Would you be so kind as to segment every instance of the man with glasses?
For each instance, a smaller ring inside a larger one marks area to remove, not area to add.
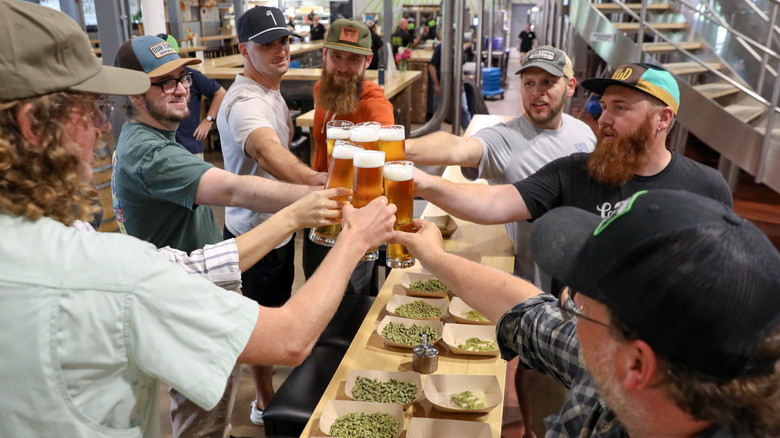
[[[504,360],[519,356],[522,365],[550,375],[569,390],[560,411],[545,419],[546,437],[759,437],[780,436],[780,292],[780,253],[760,230],[718,201],[680,190],[639,191],[621,204],[621,208],[608,219],[575,207],[557,207],[537,220],[530,240],[537,263],[578,293],[566,291],[558,299],[513,276],[445,252],[436,224],[415,219],[416,233],[397,232],[393,242],[405,245],[425,267],[459,297],[497,325],[497,338]]]
[[[180,122],[189,116],[188,101],[191,78],[183,66],[201,63],[199,59],[182,59],[168,43],[155,36],[142,36],[127,41],[120,47],[115,62],[116,66],[142,71],[150,78],[152,84],[147,93],[129,96],[126,101],[129,122],[122,129],[113,158],[112,189],[115,214],[121,231],[152,243],[158,247],[168,246],[189,252],[224,240],[212,213],[211,205],[240,206],[256,211],[275,212],[313,191],[314,187],[288,184],[253,176],[240,176],[218,168],[194,156],[175,140],[175,134]],[[177,436],[212,432],[220,435],[227,425],[232,388],[229,384],[225,397],[213,412],[205,412],[172,388],[171,408],[174,431]]]
[[[294,366],[302,362],[338,307],[349,273],[366,250],[392,237],[393,207],[382,197],[360,211],[345,206],[344,231],[325,268],[282,309],[267,309],[239,295],[227,292],[161,258],[149,243],[115,233],[79,232],[69,226],[94,214],[91,164],[101,136],[110,131],[109,105],[101,104],[106,94],[129,95],[144,93],[151,83],[146,73],[104,66],[94,55],[86,33],[68,15],[30,2],[0,0],[0,34],[6,38],[0,49],[0,227],[0,347],[0,389],[0,437],[152,437],[160,435],[158,384],[162,381],[181,390],[203,409],[212,409],[221,398],[234,363],[276,363]],[[222,431],[196,430],[186,436],[223,437]]]

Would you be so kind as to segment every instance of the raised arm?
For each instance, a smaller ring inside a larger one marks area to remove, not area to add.
[[[462,137],[443,131],[437,131],[426,136],[406,140],[405,147],[407,159],[421,165],[457,165],[467,167],[478,167],[483,153],[482,144],[478,139],[471,137]]]
[[[214,167],[205,172],[201,177],[196,196],[196,203],[200,205],[214,205],[243,207],[257,212],[274,213],[321,187],[308,186],[286,183],[251,175],[239,175]]]
[[[415,169],[414,181],[415,185],[415,195],[420,196],[456,217],[480,224],[500,224],[529,219],[531,216],[522,197],[513,185],[493,185],[466,183],[460,184],[449,181],[443,178],[429,175],[419,169]]]
[[[497,323],[502,315],[520,302],[541,293],[539,289],[522,279],[505,272],[473,262],[443,250],[441,234],[437,226],[431,222],[415,219],[414,223],[417,233],[396,232],[393,242],[403,244],[423,266],[445,284],[461,299],[491,321]]]
[[[298,184],[315,185],[324,185],[327,177],[326,173],[316,171],[310,168],[284,147],[275,130],[269,127],[254,129],[247,139],[244,149],[246,154],[256,160],[259,166],[279,180]],[[288,144],[290,139],[286,139]]]
[[[395,206],[387,204],[387,199],[381,196],[365,207],[357,210],[348,205],[344,207],[343,227],[338,240],[314,274],[282,308],[261,308],[255,328],[246,347],[238,359],[239,363],[297,365],[306,357],[338,307],[350,276],[355,267],[367,250],[392,238]]]

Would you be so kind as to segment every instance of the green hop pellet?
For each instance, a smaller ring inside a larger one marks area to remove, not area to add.
[[[395,438],[398,434],[399,423],[391,415],[384,413],[373,413],[369,414],[361,413],[350,413],[335,420],[329,431],[330,437],[353,438]]]
[[[420,300],[416,300],[410,303],[404,304],[396,308],[395,313],[396,315],[408,318],[417,319],[427,319],[439,317],[442,315],[442,310],[439,308]]]
[[[415,324],[409,327],[397,322],[389,322],[382,330],[381,336],[386,339],[396,343],[414,346],[422,343],[422,335],[426,334],[430,343],[439,338],[439,333],[435,328],[428,326],[423,326]]]
[[[460,409],[468,410],[477,409],[481,409],[486,406],[483,398],[472,392],[467,390],[459,393],[454,393],[450,395],[450,400],[454,406]]]
[[[497,346],[495,342],[481,339],[476,337],[468,338],[464,344],[459,344],[458,347],[463,350],[476,351],[492,351],[496,350]]]
[[[489,320],[483,316],[478,312],[474,310],[470,310],[470,311],[466,313],[466,319],[470,321],[483,322],[489,322]]]
[[[415,282],[410,285],[410,289],[417,291],[424,292],[438,292],[448,290],[448,287],[443,283],[437,279],[431,279],[424,281],[419,281]]]
[[[447,231],[448,228],[446,226],[442,225],[437,225],[437,227],[438,227],[440,231]]]
[[[353,398],[359,401],[403,404],[410,403],[414,400],[417,394],[417,386],[413,383],[392,378],[388,381],[381,381],[375,378],[370,378],[357,376],[354,388],[352,390]]]

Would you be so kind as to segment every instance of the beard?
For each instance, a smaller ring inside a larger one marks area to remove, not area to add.
[[[610,126],[601,126],[597,135],[596,149],[590,154],[587,163],[587,169],[590,175],[600,183],[611,186],[619,186],[628,182],[649,157],[654,141],[652,121],[653,115],[649,113],[644,122],[634,131],[624,135],[616,133]],[[608,140],[605,135],[613,135]]]
[[[565,94],[561,96],[560,101],[556,103],[552,101],[549,105],[547,114],[540,117],[534,116],[533,107],[531,103],[525,104],[524,101],[526,115],[532,122],[538,126],[543,126],[547,124],[556,117],[561,114],[567,98]]]
[[[355,75],[351,75],[345,80],[337,80],[335,73],[328,71],[326,62],[323,67],[321,75],[321,81],[318,93],[315,99],[315,104],[328,111],[346,116],[357,112],[363,86],[364,70],[359,74]]]
[[[157,102],[147,99],[146,95],[143,95],[143,101],[144,107],[149,114],[151,116],[156,120],[162,122],[166,122],[179,123],[189,118],[190,112],[188,107],[185,107],[183,112],[178,113],[174,112],[163,102]],[[189,100],[189,92],[185,98],[185,102]]]

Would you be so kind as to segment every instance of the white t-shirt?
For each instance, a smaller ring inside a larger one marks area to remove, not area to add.
[[[469,179],[485,178],[490,185],[510,184],[524,179],[551,161],[578,152],[590,152],[594,149],[596,141],[594,133],[588,125],[563,112],[561,127],[556,130],[542,129],[534,126],[523,114],[507,122],[482,129],[472,136],[482,143],[483,153],[478,168],[462,168],[463,175]],[[524,221],[506,224],[507,231],[515,247],[515,274],[534,281],[539,287],[541,282],[534,273],[534,265],[528,242],[532,224]]]
[[[245,153],[245,144],[249,135],[257,129],[267,127],[275,130],[283,146],[289,149],[293,133],[293,127],[288,108],[279,90],[269,89],[239,73],[223,99],[217,118],[217,126],[219,131],[225,170],[240,175],[253,175],[276,180],[253,159]],[[225,207],[225,224],[229,231],[235,235],[244,234],[270,217],[273,214],[256,212],[240,207]],[[281,243],[278,248],[288,243],[292,235]]]

